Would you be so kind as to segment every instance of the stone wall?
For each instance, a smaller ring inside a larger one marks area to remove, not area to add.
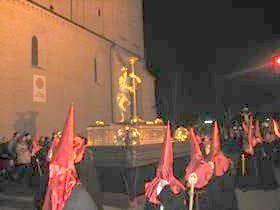
[[[27,4],[11,1],[1,1],[0,16],[0,20],[1,28],[0,32],[1,48],[0,55],[1,59],[0,66],[1,71],[0,84],[0,123],[0,131],[1,135],[9,135],[15,129],[32,131],[36,125],[42,134],[48,134],[55,129],[62,129],[69,105],[73,102],[76,109],[76,127],[78,132],[83,132],[88,124],[98,119],[106,121],[111,121],[111,88],[108,43],[77,27],[59,18],[47,13]],[[46,76],[46,81],[47,99],[45,103],[33,102],[33,74]],[[39,60],[39,65],[35,67],[31,65],[31,40],[34,35],[38,38]],[[94,60],[96,59],[97,72],[98,78],[96,83],[94,77]]]
[[[81,25],[101,35],[138,54],[144,58],[143,16],[143,4],[142,0],[66,0],[33,0],[37,3],[48,9],[52,6],[52,11],[61,15],[72,21]]]

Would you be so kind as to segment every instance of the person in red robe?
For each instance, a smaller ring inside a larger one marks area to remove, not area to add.
[[[187,166],[185,170],[186,175],[185,176],[186,183],[187,187],[190,187],[190,183],[188,183],[189,178],[191,174],[195,173],[196,174],[198,179],[197,180],[196,184],[194,186],[196,190],[196,194],[195,198],[196,200],[194,209],[207,209],[209,205],[208,198],[207,194],[205,194],[205,190],[208,184],[211,180],[213,175],[213,169],[212,169],[210,164],[206,161],[202,153],[199,145],[199,141],[197,139],[198,134],[195,133],[193,128],[191,128],[190,131],[191,154],[191,159]]]
[[[46,192],[42,210],[97,210],[97,208],[94,202],[88,193],[78,180],[78,176],[75,167],[75,159],[80,155],[75,153],[74,144],[74,108],[73,103],[70,108],[68,116],[63,133],[62,137],[52,155],[49,165],[49,177],[47,190]]]
[[[145,186],[145,194],[148,202],[152,203],[158,207],[162,207],[166,210],[182,210],[187,208],[185,199],[182,195],[185,190],[184,186],[173,174],[173,155],[172,144],[171,140],[172,140],[169,121],[168,123],[166,138],[164,142],[161,159],[158,167],[156,172],[156,176],[153,180],[146,183]]]
[[[234,210],[238,209],[237,205],[237,201],[234,189],[234,177],[232,171],[232,162],[229,158],[225,156],[221,148],[220,141],[220,132],[218,122],[214,121],[212,128],[212,137],[211,132],[208,128],[201,134],[204,136],[202,144],[200,144],[202,152],[204,159],[213,171],[213,175],[211,179],[205,187],[201,189],[198,195],[199,196],[198,200],[199,208],[205,210],[229,210],[227,209]]]

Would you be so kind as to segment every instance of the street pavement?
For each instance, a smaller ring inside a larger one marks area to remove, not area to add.
[[[260,190],[243,192],[239,190],[236,190],[236,193],[240,210],[280,210],[280,188],[276,189],[278,190],[272,190],[268,191]],[[277,178],[278,183],[280,184],[280,169],[275,169],[275,173]]]
[[[6,182],[2,181],[0,185],[0,210],[33,210],[32,206],[33,198],[33,194],[31,190],[27,187],[18,184]],[[239,190],[236,190],[237,197],[239,206],[239,210],[280,210],[280,187],[278,190],[268,191],[259,190],[243,192]],[[104,206],[104,210],[129,210],[127,209],[122,209],[108,206]],[[280,184],[280,169],[276,169],[275,173]],[[139,210],[143,209],[143,205],[139,204],[138,207],[131,208],[131,210]]]

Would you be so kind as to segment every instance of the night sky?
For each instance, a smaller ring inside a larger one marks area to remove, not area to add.
[[[268,61],[275,54],[280,46],[280,42],[277,39],[280,32],[280,27],[277,20],[277,5],[251,3],[246,5],[243,1],[174,1],[144,0],[145,46],[148,66],[156,66],[160,68],[158,107],[160,112],[166,112],[169,118],[177,119],[184,118],[186,114],[181,113],[200,113],[204,112],[219,113],[223,112],[225,107],[230,107],[234,110],[238,110],[243,104],[248,104],[251,108],[256,110],[264,104],[270,103],[280,97],[279,91],[280,83],[277,75],[269,68],[264,68],[257,72],[249,73],[227,81],[220,80],[223,76],[237,71],[242,71]]]

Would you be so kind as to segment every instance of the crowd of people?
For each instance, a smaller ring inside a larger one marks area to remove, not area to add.
[[[145,193],[148,201],[145,209],[186,209],[190,208],[208,210],[238,210],[238,204],[235,191],[238,188],[243,191],[256,190],[276,190],[279,186],[273,169],[280,167],[280,135],[278,123],[275,119],[267,118],[261,122],[247,110],[241,113],[239,124],[236,120],[230,127],[219,127],[217,120],[212,124],[198,126],[195,128],[189,128],[189,140],[191,144],[192,151],[191,158],[185,169],[185,179],[174,182],[173,170],[171,165],[163,167],[163,161],[174,156],[170,155],[168,156],[163,156],[157,172],[155,179],[146,184]],[[194,176],[197,177],[197,181],[194,185],[195,191],[193,198],[194,199],[192,207],[187,206],[190,200],[190,177]],[[158,171],[162,171],[164,167],[164,173],[159,173]]]
[[[147,201],[144,209],[153,209],[176,210],[187,209],[218,210],[238,210],[235,188],[245,191],[250,190],[274,190],[279,187],[274,172],[274,168],[280,168],[280,131],[277,120],[267,119],[261,122],[249,112],[243,112],[239,124],[234,123],[229,127],[220,127],[217,121],[210,125],[205,125],[188,129],[191,146],[191,157],[185,169],[185,176],[184,180],[175,177],[173,169],[172,139],[169,122],[168,124],[166,137],[164,141],[161,159],[154,178],[145,184],[145,194]],[[50,137],[43,137],[39,138],[37,134],[32,135],[28,133],[15,133],[10,141],[2,139],[0,146],[0,167],[1,179],[9,179],[23,184],[32,188],[34,192],[34,209],[53,210],[72,209],[79,210],[88,210],[103,209],[99,183],[94,164],[93,152],[87,146],[87,139],[74,133],[74,109],[72,105],[63,132],[56,132]],[[192,186],[196,189],[193,194],[189,192]],[[190,180],[194,176],[196,180],[193,184]],[[189,201],[194,202],[191,206]]]
[[[1,181],[7,181],[19,183],[20,185],[32,190],[34,195],[34,209],[37,210],[89,210],[103,210],[102,200],[100,194],[100,187],[96,171],[95,163],[93,159],[93,152],[87,147],[88,143],[86,138],[74,133],[74,108],[72,106],[63,132],[54,132],[51,137],[39,137],[36,133],[32,136],[28,133],[21,134],[16,132],[10,140],[2,139],[0,146],[0,163]]]

